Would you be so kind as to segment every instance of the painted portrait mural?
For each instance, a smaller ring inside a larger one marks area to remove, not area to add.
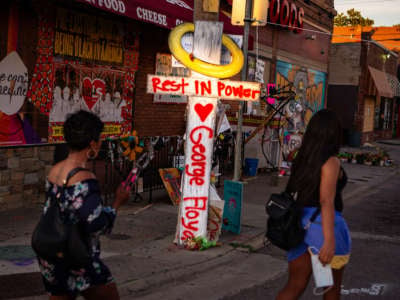
[[[284,160],[291,161],[297,150],[301,145],[302,138],[306,127],[310,119],[314,113],[324,108],[325,104],[326,73],[302,67],[278,60],[277,65],[277,74],[276,83],[278,88],[286,87],[296,92],[296,97],[287,104],[284,111],[286,121],[283,127],[283,147],[282,151],[284,156]]]

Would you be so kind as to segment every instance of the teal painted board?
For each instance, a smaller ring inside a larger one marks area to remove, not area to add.
[[[228,231],[238,234],[240,233],[241,223],[242,200],[243,198],[243,183],[235,181],[225,180],[224,183],[224,199],[225,203],[223,217],[223,224],[222,229]]]

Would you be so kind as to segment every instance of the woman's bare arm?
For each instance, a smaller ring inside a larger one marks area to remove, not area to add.
[[[324,239],[324,243],[320,251],[319,260],[324,264],[328,264],[332,259],[334,255],[335,247],[334,224],[335,212],[335,208],[334,203],[336,192],[336,185],[340,170],[340,163],[339,159],[335,157],[331,157],[322,167],[321,173],[320,194],[320,199],[322,222],[322,226]]]

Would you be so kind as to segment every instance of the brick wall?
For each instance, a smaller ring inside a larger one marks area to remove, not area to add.
[[[11,209],[21,207],[28,207],[44,201],[45,185],[45,178],[51,166],[53,159],[54,146],[44,146],[40,147],[24,147],[4,149],[0,147],[0,210]]]
[[[152,25],[147,24],[142,27],[142,32],[140,37],[139,56],[139,65],[136,78],[136,83],[134,115],[134,127],[140,136],[175,135],[182,135],[185,130],[185,123],[184,119],[186,104],[165,104],[153,103],[153,95],[146,93],[147,74],[155,74],[155,65],[156,53],[170,53],[168,48],[167,41],[169,31]]]
[[[381,47],[375,44],[370,43],[369,46],[368,54],[367,59],[367,64],[372,67],[379,70],[384,71],[395,76],[397,75],[398,58],[393,55],[390,55],[387,59],[383,59],[383,55],[387,55],[389,52]]]

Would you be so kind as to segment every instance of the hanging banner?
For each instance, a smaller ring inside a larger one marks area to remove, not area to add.
[[[182,197],[183,197],[179,213],[180,217],[179,224],[179,239],[184,242],[186,239],[201,236],[206,236],[207,232],[207,219],[209,200],[209,193],[210,177],[212,158],[214,130],[216,115],[217,99],[191,97],[189,100],[189,106],[185,154],[185,167],[183,181]]]
[[[213,78],[197,78],[171,77],[152,75],[148,75],[147,84],[147,93],[160,94],[172,94],[189,96],[212,97],[216,97],[229,100],[259,101],[261,90],[259,83],[251,82],[234,81],[226,80],[220,80]]]

